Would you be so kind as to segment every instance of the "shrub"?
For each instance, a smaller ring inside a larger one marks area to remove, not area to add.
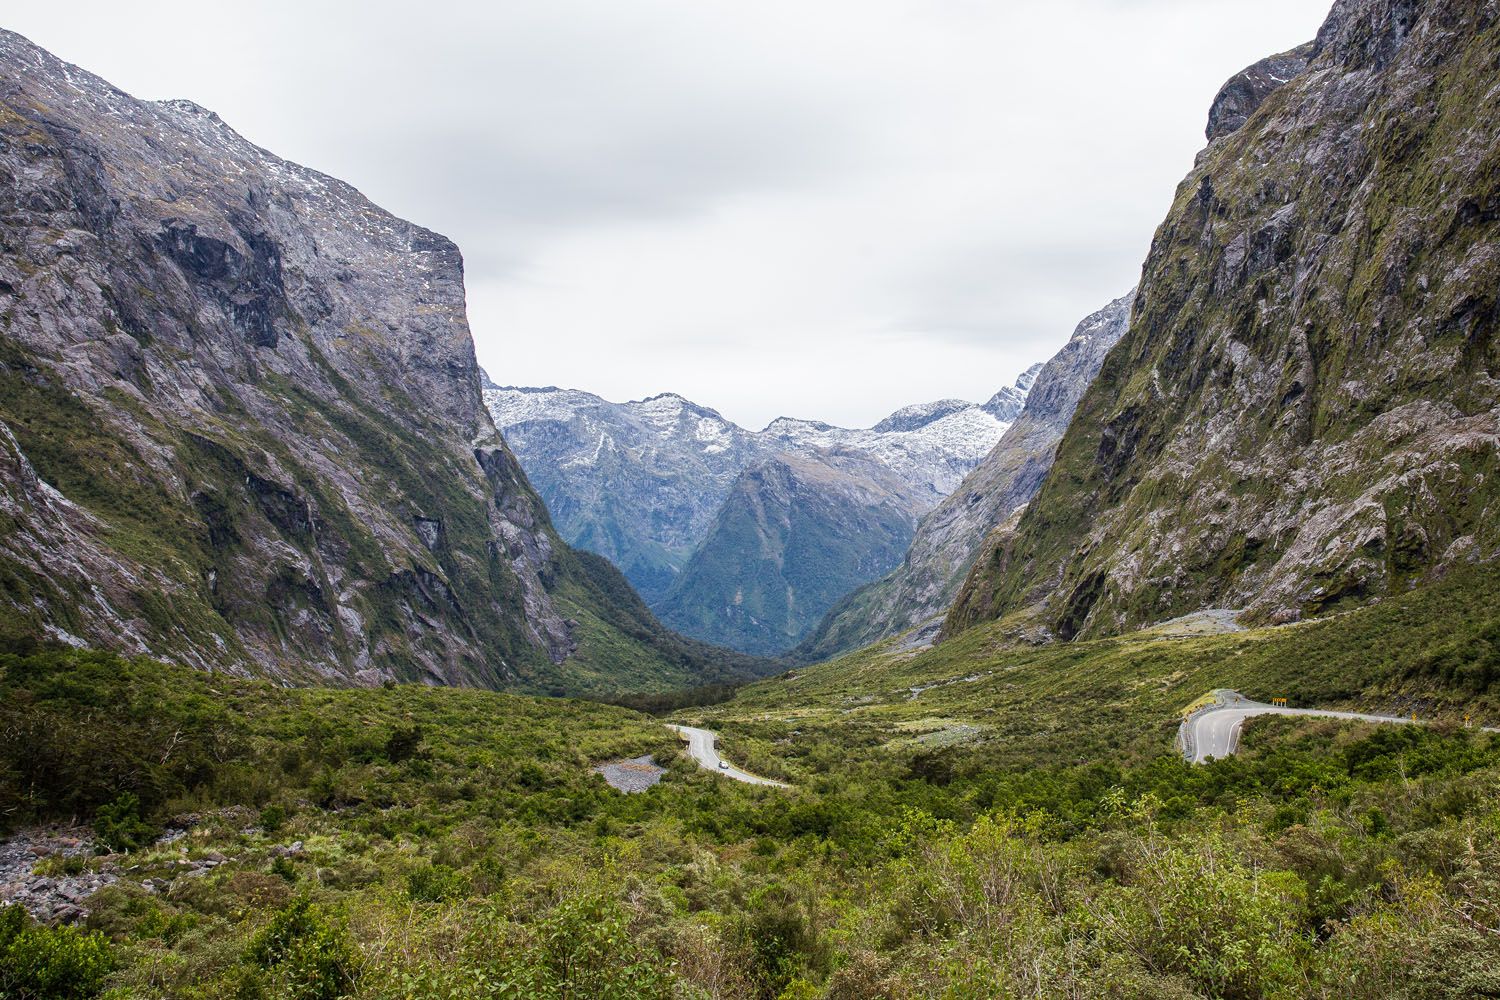
[[[398,764],[420,755],[423,734],[419,725],[406,728],[400,728],[391,733],[384,746],[384,755],[390,763]]]
[[[629,935],[627,918],[619,904],[596,896],[579,896],[564,901],[538,925],[539,950],[536,986],[532,987],[533,994],[550,997],[589,997],[598,1000],[664,1000],[674,995],[671,965],[644,951]]]
[[[467,890],[467,881],[462,874],[449,866],[440,864],[431,864],[411,871],[407,878],[407,890],[409,898],[417,902],[440,902],[462,896]]]
[[[275,833],[285,824],[287,817],[286,809],[278,804],[271,804],[262,809],[259,816],[259,824],[266,833]]]
[[[96,837],[100,845],[113,852],[131,851],[150,843],[155,834],[155,829],[140,816],[140,800],[133,792],[121,793],[113,802],[100,807],[96,813],[93,825]]]
[[[175,944],[200,921],[199,915],[190,911],[181,912],[140,887],[127,881],[105,887],[89,898],[88,927],[114,941],[129,939],[137,941],[158,940],[169,946]]]
[[[335,1000],[346,995],[353,986],[359,963],[357,950],[347,931],[326,910],[303,895],[294,899],[274,916],[269,924],[255,936],[246,954],[247,960],[273,976],[290,1000]]]
[[[108,943],[101,934],[69,927],[50,928],[34,924],[19,905],[0,908],[0,996],[10,1000],[81,1000],[97,996],[102,990],[105,978],[114,967],[114,959]]]
[[[274,858],[270,866],[270,873],[275,876],[290,884],[295,883],[299,877],[294,864],[285,856]]]
[[[1126,886],[1105,885],[1089,909],[1107,952],[1142,957],[1153,972],[1183,977],[1207,994],[1229,1000],[1289,994],[1299,980],[1312,943],[1306,932],[1306,885],[1291,872],[1257,870],[1214,835],[1201,841],[1170,844],[1145,839],[1138,844],[1133,874]]]
[[[752,974],[762,987],[762,996],[776,997],[788,987],[814,950],[816,934],[808,918],[806,903],[796,892],[783,885],[770,885],[752,894],[739,930],[751,960]]]

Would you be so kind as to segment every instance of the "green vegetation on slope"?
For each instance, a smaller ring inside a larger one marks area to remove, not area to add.
[[[117,832],[132,818],[154,834],[171,815],[192,809],[201,819],[184,840],[107,859],[123,879],[92,898],[88,927],[108,940],[106,984],[131,997],[991,997],[1465,997],[1484,994],[1499,972],[1500,740],[1448,723],[1407,729],[1270,719],[1250,726],[1241,757],[1191,769],[1170,746],[1177,711],[1213,685],[1310,702],[1410,709],[1438,719],[1500,715],[1494,574],[1472,573],[1366,610],[1290,628],[1187,639],[1158,634],[1034,649],[1006,637],[1004,622],[915,655],[887,646],[751,687],[730,702],[682,716],[718,727],[735,761],[797,782],[788,792],[745,787],[691,767],[660,723],[621,708],[417,686],[341,691],[286,689],[97,653],[42,648],[0,657],[0,728],[22,737],[0,743],[0,814],[11,825],[78,816]],[[613,793],[588,766],[648,752],[670,767],[663,783],[638,796]],[[179,868],[214,852],[228,860],[195,878]]]
[[[794,646],[851,587],[877,578],[898,564],[913,534],[913,518],[887,472],[853,457],[830,455],[823,459],[786,455],[743,472],[718,514],[712,531],[696,550],[660,605],[662,620],[689,636],[761,656],[777,656]]]
[[[1395,593],[1469,555],[1492,559],[1500,548],[1500,381],[1500,255],[1500,113],[1494,94],[1500,27],[1486,5],[1467,0],[1383,1],[1336,4],[1309,68],[1272,93],[1242,129],[1209,145],[1181,186],[1150,251],[1132,324],[1079,406],[1045,482],[1014,533],[991,541],[947,619],[950,632],[1036,605],[1047,625],[1063,637],[1109,635],[1214,603],[1248,607],[1260,622],[1315,616]]]
[[[885,742],[960,739],[982,747],[996,766],[1070,765],[1128,755],[1156,755],[1170,747],[1179,711],[1213,688],[1235,688],[1254,698],[1289,697],[1292,705],[1377,710],[1450,724],[1466,715],[1500,726],[1500,568],[1465,567],[1443,582],[1358,610],[1298,625],[1192,636],[1164,626],[1110,639],[1033,646],[1023,640],[1025,616],[984,626],[920,651],[905,651],[897,640],[742,689],[733,701],[702,712],[709,725],[765,727],[770,739],[810,726],[874,733]],[[794,749],[777,756],[774,775],[802,779]]]
[[[282,653],[276,669],[296,680],[327,680],[332,663],[345,675],[354,673],[353,641],[329,601],[343,579],[376,581],[360,591],[371,664],[403,679],[418,680],[416,648],[443,641],[442,632],[463,637],[485,657],[470,656],[459,674],[468,683],[556,695],[617,696],[765,676],[766,663],[674,635],[658,622],[616,569],[597,556],[556,545],[545,582],[579,625],[572,656],[557,665],[526,635],[521,587],[503,554],[489,543],[488,499],[453,457],[424,445],[421,434],[360,408],[357,395],[330,373],[346,393],[336,406],[272,375],[263,386],[280,399],[299,435],[343,442],[342,455],[374,500],[409,519],[440,515],[441,541],[430,550],[394,551],[277,435],[263,430],[227,397],[225,414],[214,419],[211,436],[165,422],[121,393],[93,405],[41,372],[17,346],[0,339],[0,414],[42,480],[98,518],[109,548],[161,575],[137,582],[121,610],[141,622],[161,653],[197,662],[204,647],[221,650],[214,662],[245,664],[244,636],[259,636]],[[82,583],[62,574],[44,576],[0,559],[0,627],[10,634],[38,634],[52,613],[79,634],[66,613],[86,599]],[[167,469],[146,461],[112,415],[118,406],[133,416],[171,459]],[[422,433],[440,437],[443,430],[409,408]],[[413,619],[444,621],[445,631],[413,626]],[[277,482],[268,466],[289,470],[295,482]],[[517,467],[515,490],[535,502]]]

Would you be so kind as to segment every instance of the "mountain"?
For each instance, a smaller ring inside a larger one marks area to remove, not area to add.
[[[570,543],[604,556],[617,565],[649,602],[658,603],[694,549],[710,529],[714,515],[741,471],[764,454],[758,439],[710,410],[670,393],[622,405],[576,390],[499,387],[490,383],[484,393],[488,407],[549,507],[560,534]]]
[[[810,455],[787,452],[748,469],[737,479],[712,528],[658,608],[662,620],[687,635],[757,655],[777,655],[794,645],[851,586],[879,577],[899,561],[910,540],[923,503],[894,472],[866,452],[831,451]]]
[[[847,595],[797,648],[792,657],[803,662],[822,660],[912,628],[942,614],[952,602],[989,530],[1002,523],[1032,499],[1052,461],[1057,447],[1079,401],[1096,376],[1106,355],[1126,331],[1134,290],[1083,320],[1059,353],[1019,383],[1021,409],[995,447],[954,492],[922,519],[903,561],[892,573]]]
[[[374,683],[387,678],[573,693],[682,685],[753,671],[756,665],[669,634],[604,559],[565,546],[485,409],[465,311],[462,258],[450,240],[383,212],[347,184],[277,158],[190,101],[141,102],[11,33],[0,32],[0,543],[0,630],[154,656],[207,669],[299,680]]]
[[[947,622],[948,632],[1034,606],[1041,624],[1063,638],[1104,635],[1208,606],[1247,608],[1250,622],[1287,622],[1376,601],[1500,552],[1500,166],[1500,105],[1496,99],[1500,28],[1494,6],[1469,0],[1339,0],[1312,45],[1271,59],[1235,77],[1216,101],[1207,145],[1153,241],[1129,330],[1080,404],[1036,499],[1012,529],[990,537]]]
[[[651,605],[659,608],[680,572],[713,529],[721,509],[744,471],[785,454],[817,457],[832,452],[873,457],[903,481],[902,489],[925,511],[946,496],[992,447],[1019,411],[1034,370],[984,404],[947,400],[903,408],[870,429],[846,429],[812,421],[780,418],[760,432],[744,430],[712,410],[670,393],[625,403],[615,403],[572,389],[504,387],[488,382],[484,395],[490,411],[552,512],[560,533],[568,542],[607,557],[620,567]]]

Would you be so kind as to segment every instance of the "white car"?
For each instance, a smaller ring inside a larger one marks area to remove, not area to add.
[[[727,770],[729,766],[726,762],[720,761],[718,767],[721,769]]]

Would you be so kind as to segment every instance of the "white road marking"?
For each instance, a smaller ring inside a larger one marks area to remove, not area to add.
[[[1178,744],[1188,762],[1201,764],[1210,759],[1227,757],[1237,750],[1245,719],[1265,715],[1308,716],[1387,724],[1413,725],[1414,720],[1410,718],[1339,711],[1280,707],[1249,700],[1235,690],[1221,689],[1214,692],[1216,702],[1185,717],[1179,729]],[[1495,732],[1500,730],[1487,727],[1483,731]]]

